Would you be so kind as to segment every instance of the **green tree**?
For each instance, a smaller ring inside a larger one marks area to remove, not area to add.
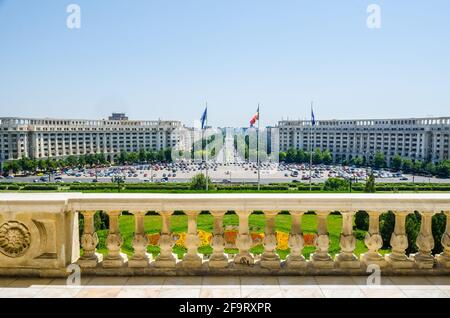
[[[386,162],[384,154],[382,152],[378,152],[375,154],[374,161],[374,167],[377,169],[384,168],[386,166]]]
[[[397,154],[392,159],[391,167],[392,169],[397,171],[401,169],[403,160],[402,160],[401,156]]]
[[[333,159],[331,154],[330,151],[327,150],[323,152],[322,157],[322,162],[326,165],[328,165],[332,163]]]
[[[442,213],[443,212],[435,214],[432,218],[432,231],[434,239],[435,244],[432,252],[436,255],[437,254],[441,253],[443,251],[443,247],[441,241],[442,237],[445,232],[446,224],[446,216]]]
[[[139,154],[135,152],[131,152],[127,154],[127,157],[126,162],[129,163],[137,163],[135,162],[139,161]]]
[[[156,157],[156,156],[155,152],[151,151],[147,151],[149,152],[146,152],[146,160],[147,162],[151,162],[155,161]]]
[[[376,191],[375,184],[375,178],[373,173],[371,173],[367,179],[365,186],[365,192],[370,193],[374,193]]]
[[[82,156],[79,156],[78,159],[78,166],[83,167],[86,165],[86,158],[83,154]]]
[[[165,150],[161,149],[157,152],[156,159],[158,161],[164,161],[164,151]]]
[[[125,150],[121,150],[119,155],[117,159],[118,163],[122,165],[126,163],[127,162],[128,154]]]
[[[11,173],[16,173],[20,170],[20,166],[18,162],[14,160],[15,161],[11,161],[5,162],[4,161],[3,168],[4,173],[8,173],[13,172]]]
[[[168,162],[172,162],[172,152],[171,148],[165,148],[163,154],[164,152],[164,160]]]
[[[324,184],[324,190],[327,191],[345,191],[349,189],[349,183],[347,180],[339,178],[330,178],[326,180]]]
[[[146,152],[144,148],[141,148],[139,151],[138,158],[140,162],[144,162],[148,160],[147,159]]]
[[[313,162],[314,164],[318,164],[322,163],[323,159],[322,151],[318,148],[314,151],[313,156]]]
[[[42,171],[46,171],[48,166],[47,165],[47,161],[42,159],[40,159],[37,164],[39,170]]]
[[[191,180],[190,185],[190,189],[195,190],[205,190],[206,188],[206,182],[208,182],[208,188],[211,189],[213,188],[213,185],[209,176],[207,179],[203,173],[198,173],[200,174],[196,174]]]
[[[435,165],[431,162],[425,162],[422,169],[428,174],[435,174]]]
[[[69,167],[73,168],[77,166],[78,162],[78,161],[77,157],[76,157],[72,155],[71,155],[66,158],[66,161]]]
[[[450,160],[446,160],[439,162],[436,166],[435,171],[436,175],[442,178],[448,178],[450,175]]]
[[[286,159],[287,153],[282,151],[280,151],[279,154],[279,162],[284,162]]]
[[[92,154],[86,154],[85,157],[85,163],[91,167],[96,163],[96,159],[94,155]]]
[[[295,163],[296,161],[297,152],[294,148],[290,148],[287,152],[286,155],[286,163]]]
[[[408,158],[404,158],[402,161],[402,170],[407,173],[411,172],[412,170],[413,165],[412,160]]]
[[[415,160],[413,163],[412,170],[414,173],[418,173],[422,171],[423,163],[419,160]]]
[[[368,231],[369,227],[369,216],[367,212],[365,211],[357,211],[355,215],[355,227],[360,230],[364,231]]]
[[[363,157],[359,156],[355,157],[353,157],[351,161],[352,164],[358,167],[363,166],[364,162],[364,161]]]

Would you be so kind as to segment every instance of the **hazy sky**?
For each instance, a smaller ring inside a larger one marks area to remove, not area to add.
[[[133,119],[178,119],[189,125],[201,116],[206,99],[209,104],[209,124],[225,126],[246,126],[261,101],[261,125],[274,124],[282,118],[309,118],[309,102],[314,99],[316,119],[373,118],[436,116],[450,116],[450,1],[446,0],[340,0],[278,0],[119,0],[0,0],[0,116],[12,116],[80,118],[106,118],[111,111],[124,111]],[[370,29],[366,27],[367,6],[372,3],[381,5],[381,29]],[[81,6],[81,29],[68,29],[66,8],[71,2]]]

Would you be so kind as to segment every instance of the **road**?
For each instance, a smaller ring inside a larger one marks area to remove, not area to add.
[[[254,177],[246,173],[231,171],[231,178],[229,174],[222,174],[220,175],[213,171],[208,174],[212,177],[212,182],[222,182],[224,179],[233,183],[257,183],[257,178],[255,173]],[[295,180],[297,180],[303,183],[307,184],[309,180],[300,180],[300,178],[286,177],[278,174],[270,175],[266,175],[262,172],[261,177],[261,184],[278,183],[289,183]],[[416,183],[450,183],[450,179],[443,179],[415,176],[414,181]],[[404,181],[403,181],[398,178],[377,178],[376,183],[399,183],[412,182],[412,175],[404,175],[409,179]],[[93,177],[81,177],[63,176],[62,179],[64,183],[81,182],[92,182]],[[35,179],[40,178],[35,176],[31,176],[27,177],[17,177],[11,180],[1,179],[0,182],[28,182],[33,183]],[[189,182],[193,176],[178,176],[174,178],[169,178],[169,182]],[[125,179],[127,183],[143,183],[145,179],[149,179],[150,178],[138,177],[130,177]],[[97,182],[111,182],[111,178],[107,177],[99,177]],[[326,181],[326,178],[313,179],[313,183],[321,183]],[[158,173],[154,180],[160,180],[161,177]]]

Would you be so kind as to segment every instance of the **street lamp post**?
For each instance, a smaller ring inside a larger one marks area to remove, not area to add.
[[[415,166],[417,153],[410,153],[410,157],[412,154],[413,158],[413,161],[412,159],[413,164],[412,169],[412,181],[414,185],[415,181]]]
[[[150,169],[151,183],[153,183],[153,165],[151,161],[150,163]]]

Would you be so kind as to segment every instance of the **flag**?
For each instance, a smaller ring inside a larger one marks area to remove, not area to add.
[[[255,114],[250,121],[250,127],[254,127],[252,126],[257,122],[255,121],[259,120],[259,104],[257,110]]]
[[[316,126],[314,125],[316,124],[314,112],[312,107],[311,109],[311,120],[312,126]]]
[[[206,106],[204,111],[202,115],[200,120],[201,122],[201,128],[204,129],[205,127],[206,122],[207,118],[207,106]]]

